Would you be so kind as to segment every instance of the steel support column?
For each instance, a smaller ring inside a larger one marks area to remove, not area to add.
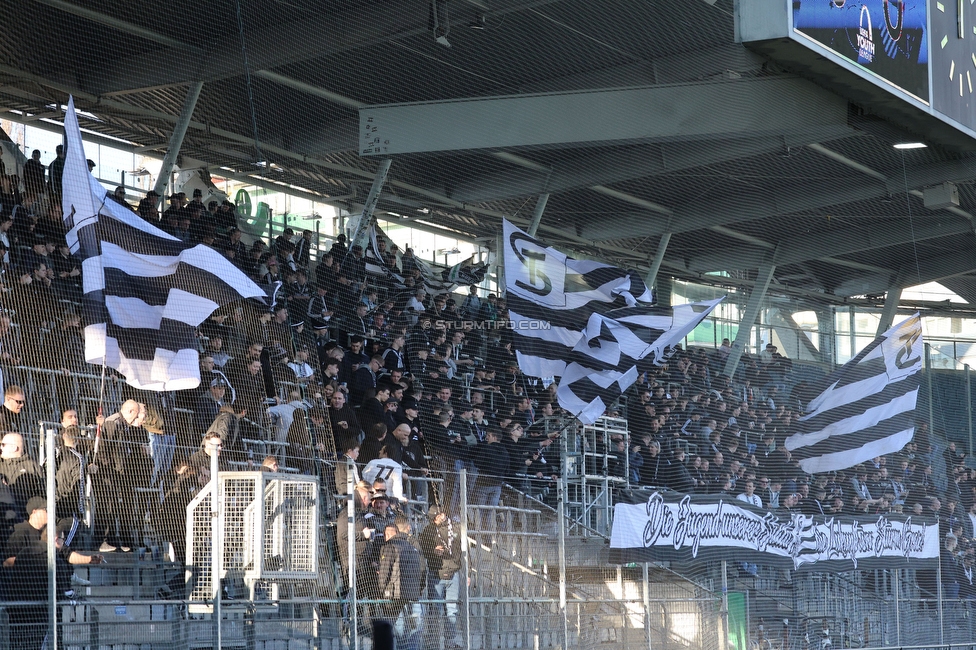
[[[380,163],[363,207],[361,216],[356,228],[356,232],[352,234],[349,240],[350,251],[368,230],[370,226],[377,203],[379,199],[382,188],[385,183],[392,163],[392,159],[384,159]]]
[[[567,568],[566,553],[566,525],[567,527],[565,501],[566,497],[565,490],[565,484],[562,480],[557,483],[558,497],[558,553],[559,575],[559,607],[562,620],[562,634],[563,648],[569,648],[569,635],[567,601],[567,580],[566,572]]]
[[[355,480],[356,472],[352,460],[347,457],[345,461],[347,465],[347,480],[345,488],[346,498],[346,519],[344,523],[347,527],[347,549],[338,549],[338,553],[347,553],[348,569],[347,577],[348,583],[347,600],[351,625],[351,650],[359,650],[360,646],[358,616],[358,603],[359,595],[357,591],[356,540]]]
[[[49,632],[46,647],[55,648],[59,647],[58,639],[59,635],[57,624],[57,586],[56,537],[49,526],[46,542],[48,583],[47,602]],[[46,451],[46,484],[47,512],[52,513],[50,521],[54,524],[55,500],[56,470],[55,451],[55,430],[51,428],[45,431],[42,427],[42,443]]]
[[[658,244],[658,248],[654,259],[645,279],[645,285],[653,291],[657,275],[663,262],[671,237],[671,233],[666,231],[661,237]]]
[[[190,121],[197,106],[197,101],[200,97],[200,92],[203,88],[203,81],[197,81],[190,86],[186,93],[186,98],[183,102],[183,107],[173,129],[173,134],[169,140],[169,146],[166,150],[166,154],[163,158],[163,163],[159,170],[159,175],[156,179],[156,184],[153,188],[162,199],[166,186],[169,182],[169,175],[173,172],[173,167],[176,163],[176,157],[180,155],[180,150],[183,146],[183,140],[190,125]]]
[[[214,648],[222,648],[222,584],[223,562],[223,525],[221,506],[219,474],[219,460],[220,448],[214,448],[210,460],[211,484],[211,533],[212,537],[211,556],[211,572],[212,618],[214,626]]]
[[[943,589],[942,582],[943,578],[942,571],[942,565],[941,561],[937,565],[937,609],[939,624],[939,644],[942,645],[945,643],[945,621],[944,616]]]
[[[971,369],[969,365],[965,363],[964,368],[966,392],[966,412],[967,416],[968,448],[968,454],[972,457],[974,448],[973,425],[973,412],[972,397],[971,374]]]
[[[465,648],[472,648],[470,593],[470,543],[468,529],[468,501],[467,496],[468,492],[467,471],[462,469],[459,476],[461,510],[459,532],[462,541],[461,548],[460,591],[459,595],[463,608],[460,613],[463,621],[464,631]]]
[[[549,193],[543,193],[538,197],[532,219],[528,228],[527,233],[530,237],[535,237],[537,232],[550,195]]]
[[[896,314],[902,293],[902,287],[890,287],[887,292],[876,334],[876,336],[880,336],[891,327]]]
[[[651,627],[650,595],[649,590],[649,563],[645,561],[642,565],[642,590],[644,613],[644,617],[645,639],[647,650],[653,650]]]
[[[723,372],[727,377],[732,377],[738,365],[745,348],[749,340],[751,330],[757,319],[769,285],[776,267],[773,263],[765,262],[759,268],[756,280],[747,305],[746,310],[740,322],[739,327]]]
[[[729,625],[728,586],[728,579],[727,562],[724,558],[721,562],[721,583],[722,587],[721,600],[721,619],[722,623],[721,636],[719,646],[720,650],[728,650],[729,646]]]
[[[180,150],[203,86],[203,82],[194,82],[189,88],[180,114],[175,125],[154,189],[161,199],[166,186]]]
[[[900,569],[895,569],[892,571],[893,583],[893,589],[895,612],[895,619],[896,631],[895,640],[897,646],[901,646],[901,631],[900,608],[900,590],[901,586],[900,579]]]

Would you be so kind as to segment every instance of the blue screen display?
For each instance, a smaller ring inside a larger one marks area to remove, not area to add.
[[[793,26],[794,30],[885,81],[909,93],[924,102],[929,103],[927,13],[926,0],[793,0]]]

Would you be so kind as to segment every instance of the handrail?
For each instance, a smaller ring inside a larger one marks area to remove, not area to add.
[[[515,492],[524,498],[539,505],[542,508],[553,514],[558,516],[558,511],[548,504],[514,487],[509,484],[505,483],[504,486]],[[573,522],[573,527],[579,527],[591,532],[609,542],[609,537],[603,533],[578,522]]]
[[[542,515],[538,510],[532,510],[512,507],[510,506],[494,506],[469,504],[469,508],[474,508],[484,510],[490,510],[498,512],[507,512],[534,515]]]
[[[11,367],[23,371],[36,372],[44,374],[51,374],[59,376],[65,376],[64,372],[59,369],[42,368],[29,366],[20,365]],[[84,379],[92,379],[101,380],[101,375],[75,372],[71,372],[69,376]],[[125,381],[121,378],[106,374],[105,380],[120,381]]]

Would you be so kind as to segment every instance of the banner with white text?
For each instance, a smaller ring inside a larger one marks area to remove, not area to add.
[[[919,567],[938,560],[940,546],[937,522],[897,515],[852,516],[810,515],[787,511],[768,511],[730,497],[691,496],[678,493],[654,493],[644,503],[618,503],[615,507],[610,547],[610,562],[617,564],[652,561],[680,561],[733,559],[737,561],[788,567],[798,570],[837,571],[883,567],[910,566]]]

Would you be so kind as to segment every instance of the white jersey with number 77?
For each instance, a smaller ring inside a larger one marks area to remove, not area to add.
[[[378,458],[369,462],[362,472],[363,479],[371,484],[378,479],[382,479],[386,481],[387,487],[387,493],[391,496],[399,500],[404,499],[403,486],[403,469],[402,465],[388,458]]]

